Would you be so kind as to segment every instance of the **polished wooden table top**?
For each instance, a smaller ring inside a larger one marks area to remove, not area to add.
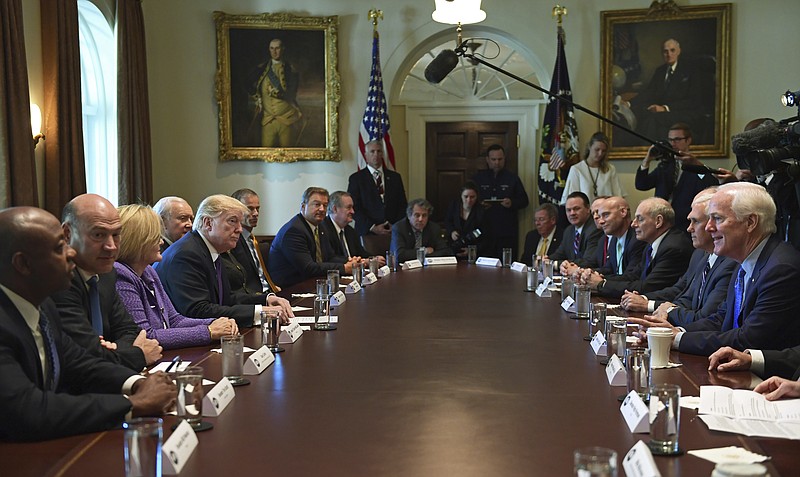
[[[604,370],[582,337],[587,333],[587,322],[572,319],[559,308],[559,297],[543,298],[523,292],[524,276],[518,272],[462,264],[394,273],[355,295],[348,295],[346,303],[337,309],[339,330],[328,332],[308,331],[260,375],[249,377],[253,384],[236,389],[236,398],[219,418],[207,418],[216,427],[198,435],[199,445],[181,475],[273,474],[280,475],[571,475],[573,449],[597,445],[614,448],[621,458],[639,440],[650,440],[646,434],[630,434],[621,414],[617,398],[626,388],[608,386]],[[123,475],[122,430],[32,444],[0,444],[0,458],[14,475]],[[682,410],[680,445],[686,450],[735,445],[774,456],[771,475],[792,475],[800,462],[796,443],[787,440],[759,439],[709,431],[694,411]],[[706,358],[673,353],[672,360],[685,364],[679,368],[655,371],[655,381],[680,384],[683,395],[698,396],[699,386],[720,379],[706,371]],[[686,455],[655,458],[663,475],[710,475],[714,464]],[[179,351],[205,368],[207,378],[217,381],[221,376],[221,357],[202,347]],[[246,345],[261,346],[258,329],[246,333]],[[724,377],[741,383],[750,382],[750,373],[733,373]],[[165,439],[174,420],[169,416],[165,420]]]

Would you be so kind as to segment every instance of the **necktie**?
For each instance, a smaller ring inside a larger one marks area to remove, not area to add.
[[[422,233],[418,231],[414,230],[415,240],[415,248],[419,248],[422,247]]]
[[[315,227],[314,230],[314,238],[316,251],[315,254],[315,258],[317,263],[321,263],[323,260],[322,256],[321,245],[319,235],[319,227]]]
[[[542,237],[541,242],[537,255],[543,257],[547,255],[547,251],[548,249],[547,244],[548,240],[547,238],[543,238]]]
[[[349,248],[346,241],[344,230],[340,230],[339,236],[342,246],[344,252],[348,259],[350,258],[350,253]]]
[[[384,188],[380,171],[375,171],[374,175],[377,188],[380,195],[383,196],[385,191]]]
[[[624,243],[619,239],[617,240],[616,249],[617,271],[617,273],[621,275],[623,272],[623,263],[624,247]]]
[[[218,256],[214,263],[216,275],[218,295],[218,304],[223,306],[223,292],[222,273],[222,269],[221,256]]]
[[[652,259],[651,254],[652,256],[652,246],[648,245],[645,250],[645,257],[644,255],[645,264],[641,276],[641,280],[645,280],[649,272],[650,267]]]
[[[95,275],[88,280],[90,304],[92,327],[98,335],[103,335],[103,324],[102,313],[100,307],[100,300],[98,286],[97,287],[98,277]]]
[[[45,347],[45,353],[47,361],[47,372],[44,379],[45,390],[55,390],[58,385],[60,374],[60,362],[57,351],[56,345],[50,330],[48,321],[44,313],[40,310],[39,324]]]
[[[667,73],[666,75],[664,84],[666,89],[669,85],[674,72],[671,66],[667,69]]]
[[[700,287],[699,286],[697,297],[699,301],[697,302],[702,302],[702,297],[706,283],[711,267],[710,262],[707,260],[704,268],[702,273],[702,277]]]
[[[604,235],[604,243],[603,250],[602,265],[605,266],[607,262],[608,256],[608,251],[609,239],[608,235]]]
[[[272,280],[264,261],[260,249],[259,244],[255,236],[256,235],[251,234],[252,241],[256,252],[260,268],[269,286],[269,289],[263,291],[272,291],[276,292],[281,290],[275,284]]]
[[[574,250],[574,254],[576,258],[580,258],[581,257],[580,250],[580,233],[576,231],[574,238],[573,248]]]
[[[739,321],[743,300],[743,295],[745,283],[744,284],[745,271],[741,266],[736,279],[734,290],[735,294],[733,314],[734,320],[733,324],[733,328],[739,328],[740,324]]]

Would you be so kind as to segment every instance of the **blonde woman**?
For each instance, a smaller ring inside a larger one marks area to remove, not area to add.
[[[139,205],[126,205],[118,208],[122,226],[120,237],[120,252],[114,267],[117,273],[116,287],[122,301],[136,323],[147,332],[147,337],[157,339],[164,349],[171,349],[209,344],[222,336],[237,333],[238,329],[236,322],[226,317],[201,319],[185,317],[176,311],[151,264],[161,260],[160,246],[162,241],[162,222],[154,210],[147,206]]]
[[[562,196],[561,204],[565,206],[567,197],[572,193],[578,191],[585,193],[589,199],[590,203],[599,196],[618,196],[623,197],[627,195],[621,185],[616,173],[615,167],[608,161],[609,138],[600,131],[591,136],[585,152],[584,160],[574,165],[570,169]]]

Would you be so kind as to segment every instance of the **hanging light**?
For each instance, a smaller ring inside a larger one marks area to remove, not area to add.
[[[481,0],[435,0],[435,10],[432,14],[432,19],[437,22],[441,23],[458,25],[478,23],[486,19],[486,15],[485,11],[481,10]]]

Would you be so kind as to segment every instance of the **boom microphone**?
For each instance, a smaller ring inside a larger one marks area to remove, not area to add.
[[[424,71],[424,75],[427,81],[434,84],[440,83],[456,66],[458,62],[457,56],[454,50],[451,50],[442,50],[429,64]]]
[[[752,151],[775,147],[779,142],[782,136],[780,127],[775,121],[769,120],[765,120],[762,124],[750,130],[739,133],[733,136],[731,140],[732,151],[737,156],[746,154]]]

